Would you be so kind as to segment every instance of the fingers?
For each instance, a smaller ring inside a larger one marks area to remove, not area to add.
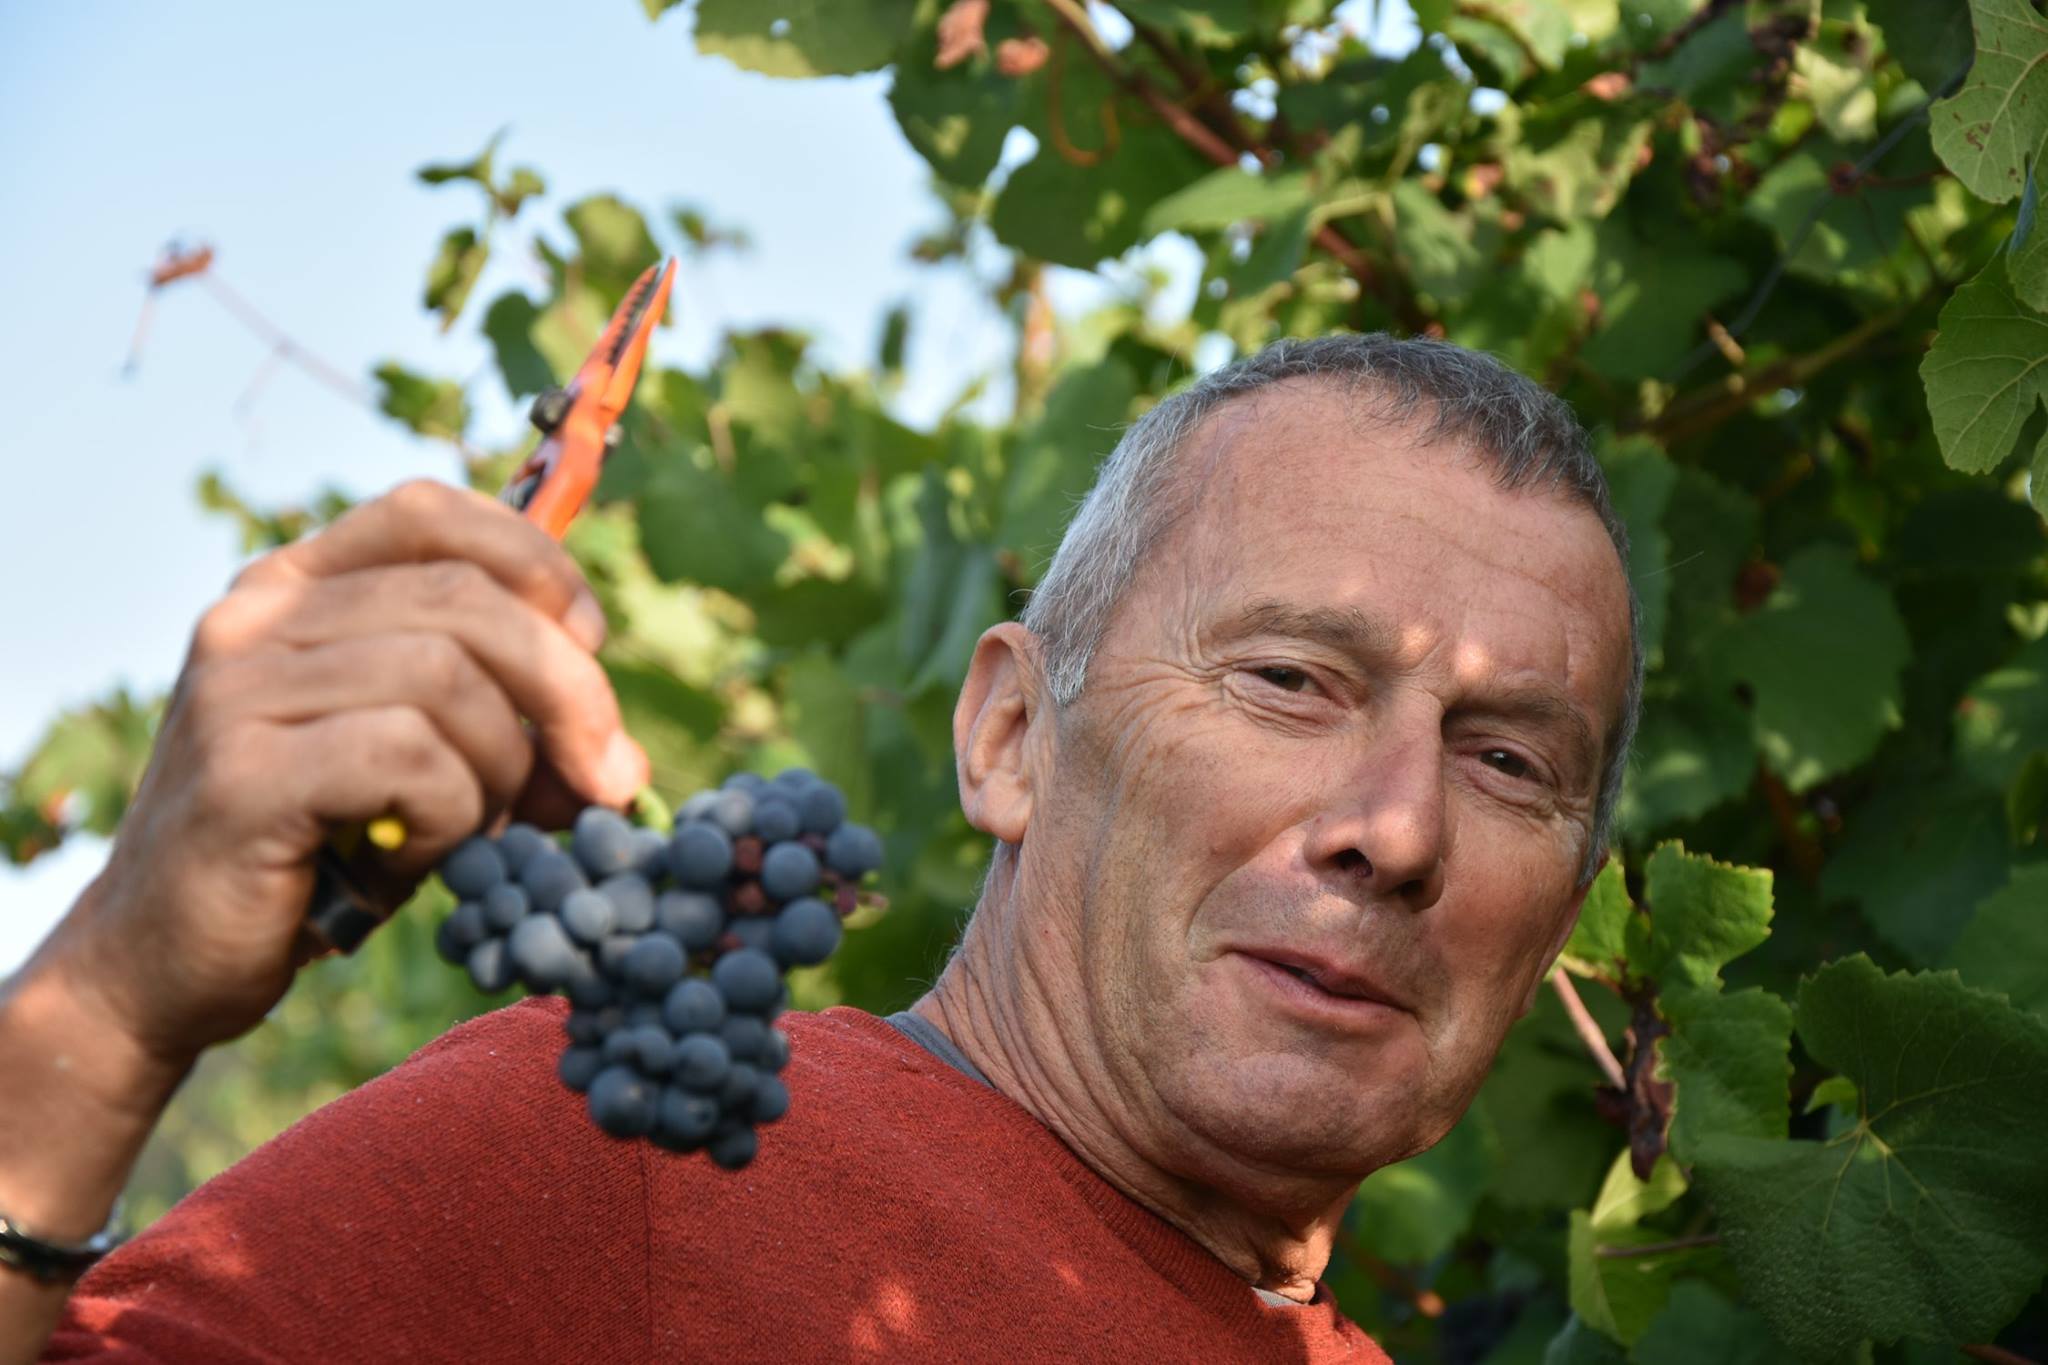
[[[525,786],[532,767],[533,746],[510,699],[460,643],[444,633],[396,631],[341,639],[303,649],[271,651],[223,659],[200,670],[190,687],[204,694],[199,704],[206,714],[288,725],[304,723],[336,711],[407,705],[423,713],[470,767],[484,792],[488,816],[509,806]]]
[[[462,560],[428,564],[383,566],[337,576],[239,589],[210,613],[195,637],[194,663],[197,673],[232,656],[254,659],[279,650],[305,650],[350,639],[395,633],[448,636],[467,652],[518,713],[531,719],[540,742],[563,777],[589,799],[620,806],[646,783],[645,754],[624,734],[617,702],[602,668],[559,624],[523,603],[483,570]]]
[[[255,562],[237,578],[235,586],[267,586],[340,576],[375,566],[453,560],[473,562],[512,594],[558,622],[586,649],[595,650],[604,638],[604,616],[572,558],[548,534],[507,506],[478,492],[418,479],[356,509],[317,533],[281,548]]]
[[[423,872],[484,823],[487,796],[473,768],[424,711],[408,705],[383,705],[336,712],[276,731],[274,764],[266,765],[283,801],[328,823],[362,822],[395,812],[407,825],[407,842],[390,860],[410,872]]]

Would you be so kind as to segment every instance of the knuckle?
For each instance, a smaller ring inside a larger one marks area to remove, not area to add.
[[[439,697],[467,691],[474,682],[477,670],[466,649],[449,635],[430,633],[421,636],[408,650],[419,675],[422,685]]]
[[[431,518],[445,513],[449,508],[453,490],[446,485],[428,478],[413,478],[398,484],[383,498],[387,505],[402,518]]]
[[[379,714],[370,743],[373,764],[382,771],[413,779],[436,772],[442,764],[441,744],[438,732],[423,712],[411,707],[394,707]]]
[[[467,611],[480,610],[490,590],[489,577],[482,568],[469,560],[441,560],[425,566],[420,571],[422,597],[428,606]]]
[[[245,642],[248,631],[247,622],[246,598],[239,593],[232,592],[207,608],[194,627],[191,645],[191,657],[196,661],[218,658],[234,652]]]

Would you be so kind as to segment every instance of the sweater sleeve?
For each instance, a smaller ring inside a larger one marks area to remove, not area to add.
[[[644,1357],[650,1337],[647,1179],[639,1144],[615,1143],[596,1131],[553,1073],[561,1047],[560,1002],[526,1001],[454,1028],[399,1067],[319,1110],[197,1190],[81,1281],[43,1357],[50,1361],[209,1362],[473,1361],[480,1359],[615,1359]]]

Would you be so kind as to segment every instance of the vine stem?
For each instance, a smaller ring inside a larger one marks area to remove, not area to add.
[[[1614,1054],[1597,1022],[1593,1018],[1564,969],[1556,966],[1552,971],[1548,980],[1560,999],[1576,1031],[1610,1086],[1618,1090],[1626,1090],[1627,1083],[1622,1066]]]
[[[1977,1360],[1989,1362],[1993,1365],[2037,1365],[2032,1359],[1993,1344],[1971,1344],[1960,1347],[1963,1354]]]
[[[1722,1239],[1715,1233],[1704,1233],[1665,1241],[1635,1245],[1604,1245],[1596,1247],[1594,1253],[1598,1258],[1619,1258],[1647,1256],[1718,1245]]]

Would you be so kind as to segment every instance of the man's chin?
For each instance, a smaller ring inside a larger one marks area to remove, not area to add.
[[[1212,1147],[1249,1166],[1310,1177],[1360,1179],[1382,1165],[1416,1150],[1421,1141],[1415,1127],[1421,1095],[1393,1077],[1367,1076],[1296,1055],[1265,1054],[1242,1058],[1229,1065],[1197,1068],[1173,1096],[1162,1089],[1183,1123]]]

